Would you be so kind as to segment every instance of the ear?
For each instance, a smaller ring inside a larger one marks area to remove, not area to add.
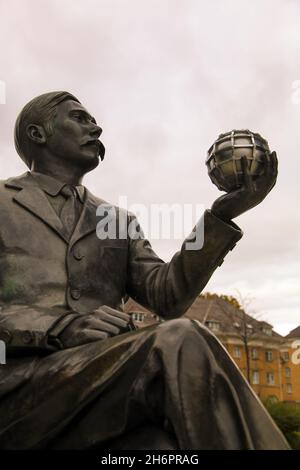
[[[26,129],[26,133],[29,139],[34,142],[38,144],[42,144],[46,143],[47,137],[46,138],[46,133],[43,127],[39,125],[33,124],[29,124]]]

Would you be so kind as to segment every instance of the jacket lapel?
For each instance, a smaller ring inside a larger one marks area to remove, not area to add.
[[[70,241],[65,231],[61,221],[55,212],[42,189],[38,185],[29,172],[17,177],[6,180],[5,186],[19,190],[13,198],[15,202],[33,214],[49,226],[62,238],[71,245],[75,244],[79,240],[89,234],[96,231],[97,224],[106,224],[112,217],[103,216],[102,219],[97,215],[97,208],[102,204],[107,204],[106,202],[96,197],[86,189],[86,196],[81,214]]]
[[[70,243],[73,245],[79,240],[89,234],[96,231],[97,225],[101,224],[101,220],[97,214],[97,208],[102,204],[107,204],[106,202],[96,197],[86,189],[86,194],[83,209],[81,215],[73,233]],[[102,217],[103,223],[107,223],[107,217]]]
[[[47,198],[43,190],[39,188],[34,179],[29,172],[16,178],[10,178],[5,184],[6,187],[14,188],[19,190],[13,198],[14,201],[37,217],[49,226],[62,238],[68,243],[68,239],[64,231],[63,224],[55,212]]]

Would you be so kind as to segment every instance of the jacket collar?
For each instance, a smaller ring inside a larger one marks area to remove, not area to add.
[[[37,172],[33,172],[29,173],[34,177],[38,184],[44,192],[51,196],[56,196],[60,193],[62,189],[66,184],[60,181],[53,177]],[[85,189],[81,184],[77,186],[73,186],[77,193],[78,197],[81,203],[84,203]]]
[[[61,221],[55,212],[48,200],[43,189],[39,185],[37,180],[32,176],[30,172],[26,172],[20,176],[8,179],[5,183],[6,187],[19,190],[13,198],[14,201],[33,214],[49,226],[62,238],[69,244],[73,245],[80,239],[96,230],[97,220],[96,210],[99,205],[105,202],[91,194],[86,188],[82,212],[70,241],[68,238]]]

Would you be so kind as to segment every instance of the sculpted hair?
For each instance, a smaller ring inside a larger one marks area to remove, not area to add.
[[[47,135],[51,135],[53,132],[53,120],[56,115],[58,105],[62,102],[68,99],[76,101],[80,103],[78,99],[70,93],[65,91],[56,91],[43,94],[36,97],[26,104],[18,116],[15,125],[14,135],[15,147],[19,155],[26,165],[31,169],[32,163],[31,141],[28,137],[26,131],[29,124],[34,124],[43,126]]]

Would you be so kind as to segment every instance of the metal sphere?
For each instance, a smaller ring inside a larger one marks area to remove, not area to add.
[[[221,190],[228,192],[241,187],[243,183],[243,172],[241,163],[241,159],[244,155],[247,158],[249,171],[254,180],[263,173],[265,160],[269,157],[270,153],[268,142],[258,134],[247,130],[234,130],[220,135],[208,151],[208,156],[206,162],[209,175],[213,183]]]

